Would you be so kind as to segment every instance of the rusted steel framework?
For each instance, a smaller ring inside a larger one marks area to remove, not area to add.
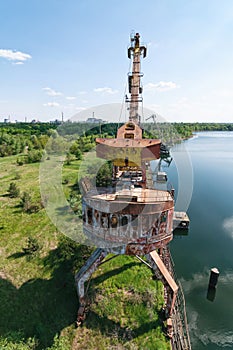
[[[160,149],[161,141],[153,139],[143,139],[138,113],[138,106],[142,89],[140,79],[140,58],[146,56],[146,47],[140,45],[140,36],[137,32],[131,39],[131,44],[128,50],[128,56],[132,61],[132,70],[129,74],[129,88],[130,98],[126,98],[130,105],[128,122],[118,129],[117,137],[113,139],[101,138],[96,138],[96,153],[98,157],[112,162],[113,170],[112,187],[102,188],[93,188],[87,178],[82,179],[81,184],[83,191],[82,206],[83,230],[85,234],[98,248],[91,256],[76,276],[76,284],[80,305],[78,312],[78,324],[84,321],[86,306],[85,283],[102,262],[108,253],[133,255],[142,260],[143,255],[147,257],[148,265],[152,268],[156,275],[164,283],[165,299],[165,313],[168,320],[169,334],[173,334],[173,316],[179,287],[175,281],[169,267],[169,257],[165,254],[168,243],[173,239],[174,191],[154,189],[151,185],[147,164],[152,160],[160,158]]]
[[[127,102],[130,102],[130,105],[129,120],[137,124],[138,124],[139,120],[138,111],[138,103],[142,101],[141,92],[142,94],[142,88],[140,84],[140,79],[142,75],[140,71],[140,63],[141,55],[146,58],[146,53],[147,51],[145,46],[141,46],[140,43],[140,37],[139,33],[136,33],[136,35],[131,37],[131,44],[129,48],[128,49],[128,58],[132,59],[133,64],[132,67],[132,73],[129,73],[128,77],[129,85],[129,92],[131,95],[131,99],[127,99]]]

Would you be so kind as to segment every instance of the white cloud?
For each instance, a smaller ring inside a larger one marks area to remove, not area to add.
[[[48,107],[58,107],[61,105],[59,103],[55,102],[50,102],[43,104],[43,106]]]
[[[16,62],[13,62],[14,65],[23,65],[24,63],[20,61]]]
[[[0,49],[0,57],[5,58],[8,60],[13,61],[17,61],[22,62],[17,64],[21,64],[25,61],[32,58],[32,56],[28,54],[18,51],[8,50],[4,49]]]
[[[191,335],[193,346],[195,343],[195,348],[197,348],[199,343],[201,342],[204,346],[208,346],[208,344],[211,344],[212,346],[216,345],[216,347],[220,347],[223,348],[227,347],[231,347],[231,346],[233,342],[233,332],[231,331],[213,330],[208,327],[208,325],[204,328],[200,325],[201,323],[202,316],[196,311],[191,309],[188,314],[189,316],[189,328]]]
[[[81,91],[77,93],[80,95],[84,95],[88,93],[85,91]]]
[[[233,215],[232,217],[226,218],[223,223],[223,227],[231,238],[233,239]]]
[[[73,96],[67,96],[66,99],[69,100],[75,100],[77,98]]]
[[[43,88],[42,90],[46,91],[47,95],[52,96],[60,96],[63,94],[60,92],[58,92],[48,87]]]
[[[96,88],[95,87],[94,92],[106,94],[114,94],[118,93],[118,90],[113,90],[112,88],[108,87],[99,87],[101,88]]]
[[[145,91],[161,91],[161,92],[170,90],[175,89],[181,87],[174,82],[170,81],[166,82],[165,81],[161,81],[157,83],[149,83],[144,86]]]
[[[180,278],[180,281],[185,293],[188,295],[191,291],[192,292],[195,288],[204,286],[206,283],[207,280],[208,282],[209,271],[207,267],[206,266],[201,274],[201,272],[193,274],[191,278],[188,280],[183,279],[185,278]]]

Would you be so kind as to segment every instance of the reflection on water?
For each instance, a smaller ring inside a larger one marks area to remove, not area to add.
[[[216,295],[216,289],[217,288],[208,286],[207,295],[207,300],[211,301],[212,303],[215,299]]]
[[[192,350],[218,350],[224,348],[233,350],[233,304],[232,300],[233,290],[233,197],[233,132],[206,132],[197,134],[195,138],[184,142],[182,148],[185,146],[191,160],[193,172],[193,188],[191,200],[188,210],[190,221],[190,228],[187,236],[175,236],[171,244],[171,250],[175,265],[176,272],[182,284],[186,300],[187,314],[189,322]],[[185,169],[176,166],[176,157],[179,153],[179,165],[181,156],[180,145],[175,146],[172,153],[173,161],[169,168],[164,169],[168,174],[169,178],[177,190],[183,184],[179,182],[179,178],[186,178]],[[220,274],[215,295],[207,296],[210,269],[215,266],[220,270]],[[183,172],[182,177],[178,172]]]

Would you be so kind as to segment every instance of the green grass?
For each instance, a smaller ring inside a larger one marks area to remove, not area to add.
[[[0,158],[0,350],[25,350],[34,349],[38,350],[119,349],[169,349],[169,345],[162,332],[159,314],[163,301],[162,296],[162,287],[159,282],[152,279],[151,271],[145,266],[132,257],[120,256],[100,266],[91,280],[88,297],[92,301],[89,313],[86,320],[81,328],[75,329],[78,304],[74,282],[74,272],[80,268],[92,251],[86,247],[76,244],[59,233],[46,214],[45,208],[34,214],[24,213],[19,204],[21,198],[10,198],[7,194],[10,182],[15,182],[22,192],[26,191],[30,193],[35,204],[40,202],[39,179],[39,163],[34,163],[21,166],[16,165],[16,157]],[[67,198],[78,176],[79,161],[75,161],[63,167],[63,179],[69,180],[63,187]],[[29,256],[23,252],[29,236],[33,237],[38,241],[40,248],[36,255]]]
[[[13,344],[12,336],[18,339],[18,347],[23,339],[34,338],[37,349],[43,349],[53,345],[55,335],[64,333],[69,340],[69,345],[72,339],[77,308],[78,307],[72,269],[68,261],[61,257],[59,246],[60,235],[47,216],[45,210],[41,209],[37,214],[25,214],[19,206],[20,198],[8,198],[7,191],[10,182],[15,181],[21,192],[27,191],[31,194],[34,201],[40,201],[39,182],[39,164],[29,164],[21,166],[16,165],[16,157],[9,157],[0,159],[0,181],[1,185],[0,202],[0,298],[0,333],[3,338],[9,338],[9,343]],[[30,259],[23,252],[28,236],[36,237],[41,247],[38,255]],[[79,259],[82,263],[82,255]]]
[[[150,269],[133,257],[125,256],[118,256],[112,260],[101,265],[91,279],[89,295],[90,301],[90,313],[85,323],[85,327],[77,331],[80,336],[77,341],[77,347],[74,349],[97,349],[96,344],[89,339],[96,339],[98,344],[98,349],[113,349],[117,348],[122,349],[170,349],[169,345],[162,331],[162,319],[160,316],[160,312],[163,305],[163,299],[162,294],[163,288],[161,283],[152,279],[152,273]]]

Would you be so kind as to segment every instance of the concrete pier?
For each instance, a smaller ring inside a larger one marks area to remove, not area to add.
[[[186,212],[180,212],[176,211],[174,212],[173,221],[173,229],[179,229],[188,230],[190,221],[188,216]]]

